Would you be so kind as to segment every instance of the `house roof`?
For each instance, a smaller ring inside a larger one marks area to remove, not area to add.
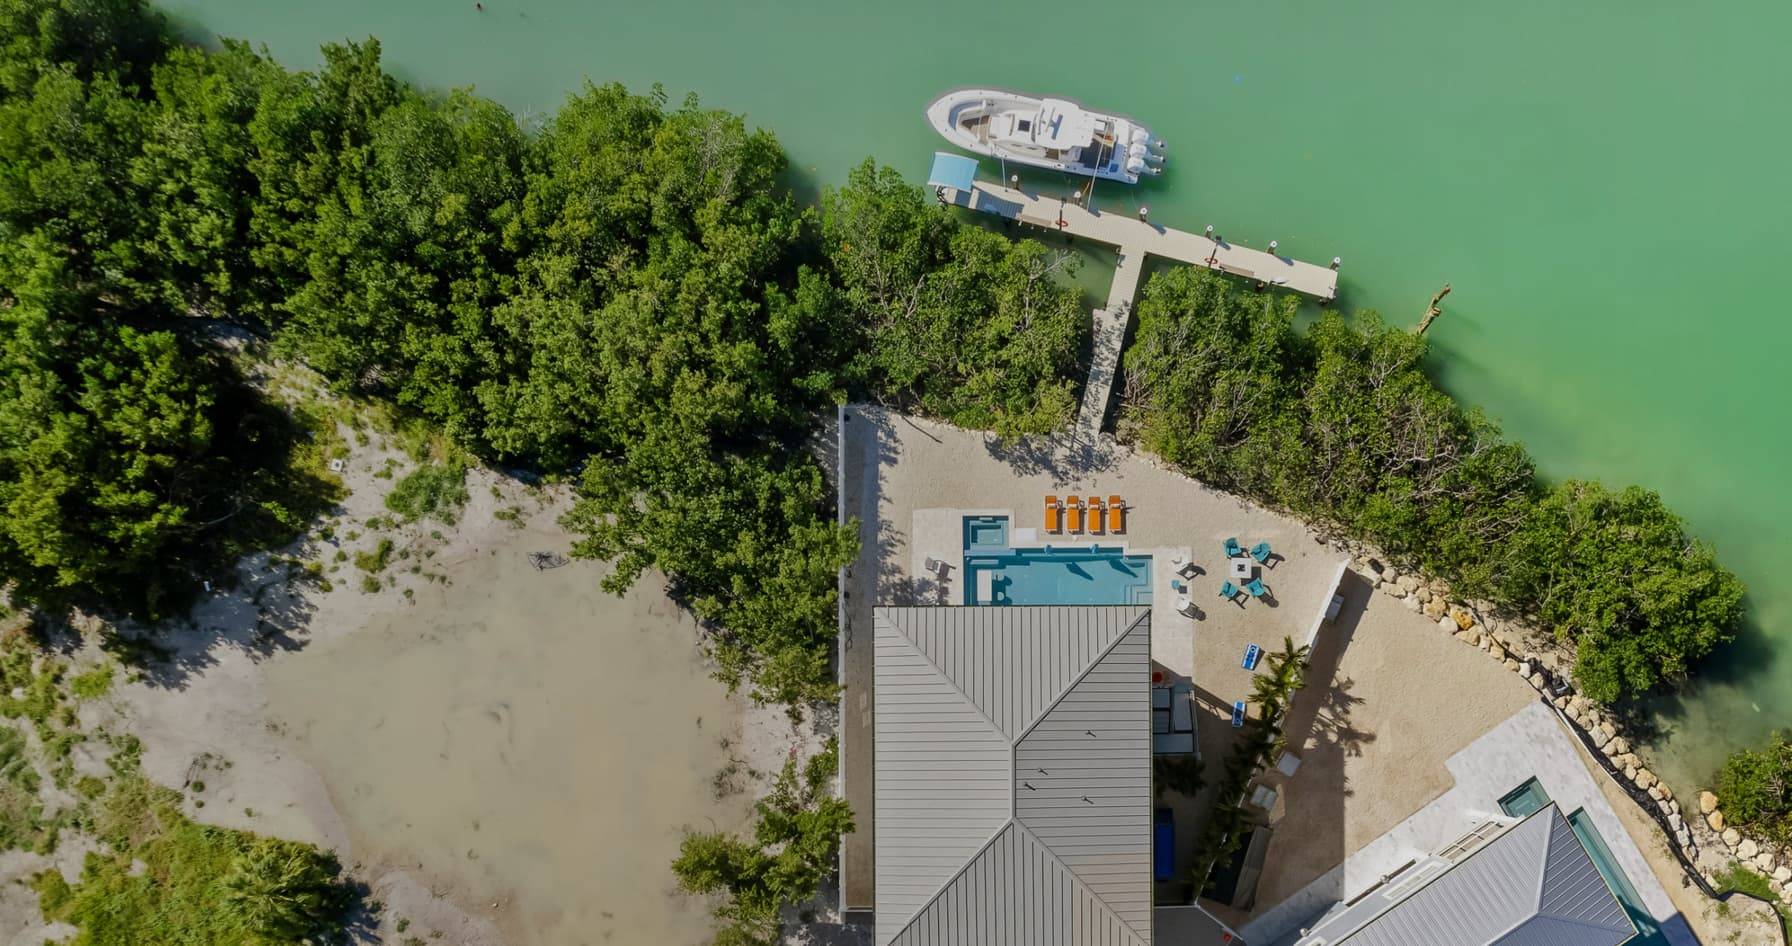
[[[1147,946],[1151,941],[1151,765],[1149,703],[1149,609],[1136,607],[931,607],[877,609],[875,618],[874,805],[877,946],[1052,944],[1056,946]]]
[[[1356,930],[1330,942],[1335,946],[1432,946],[1437,943],[1482,944],[1489,946],[1619,946],[1637,932],[1557,806],[1552,802]]]

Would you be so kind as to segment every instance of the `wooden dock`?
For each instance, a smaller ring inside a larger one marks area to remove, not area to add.
[[[1050,231],[1115,247],[1119,255],[1106,306],[1095,311],[1092,367],[1077,420],[1077,438],[1083,445],[1093,444],[1101,428],[1146,256],[1153,255],[1230,274],[1263,286],[1282,288],[1329,303],[1337,297],[1338,271],[1258,249],[1242,247],[1202,235],[1171,229],[1129,215],[1088,210],[1076,203],[985,182],[973,182],[968,189],[938,187],[939,198],[951,204]]]

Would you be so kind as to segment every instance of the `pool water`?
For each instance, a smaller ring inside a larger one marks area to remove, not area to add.
[[[1007,522],[1006,517],[967,517],[965,522],[964,603],[1004,605],[1147,605],[1151,603],[1150,556],[1127,555],[1122,548],[1084,545],[1011,548],[1006,546]],[[980,600],[980,589],[987,589],[988,597]]]

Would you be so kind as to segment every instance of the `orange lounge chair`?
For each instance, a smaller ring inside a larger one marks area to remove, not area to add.
[[[1073,534],[1083,532],[1084,508],[1082,501],[1076,497],[1069,497],[1068,502],[1068,522],[1067,531]]]
[[[1121,496],[1113,495],[1108,497],[1106,506],[1107,516],[1107,532],[1111,534],[1123,534],[1125,530],[1125,505]]]
[[[1045,530],[1049,533],[1060,533],[1063,527],[1062,518],[1063,504],[1056,496],[1048,495],[1044,497],[1044,514]]]
[[[1097,496],[1091,496],[1087,498],[1088,519],[1087,530],[1090,535],[1102,534],[1104,530],[1104,520],[1102,500]]]

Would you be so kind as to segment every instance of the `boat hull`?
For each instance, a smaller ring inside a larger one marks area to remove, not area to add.
[[[1160,173],[1162,156],[1148,149],[1153,141],[1148,130],[1125,116],[1088,110],[1070,101],[1040,98],[1006,90],[969,88],[950,91],[929,105],[925,113],[930,126],[949,142],[963,150],[1011,163],[1135,185],[1141,176]]]

